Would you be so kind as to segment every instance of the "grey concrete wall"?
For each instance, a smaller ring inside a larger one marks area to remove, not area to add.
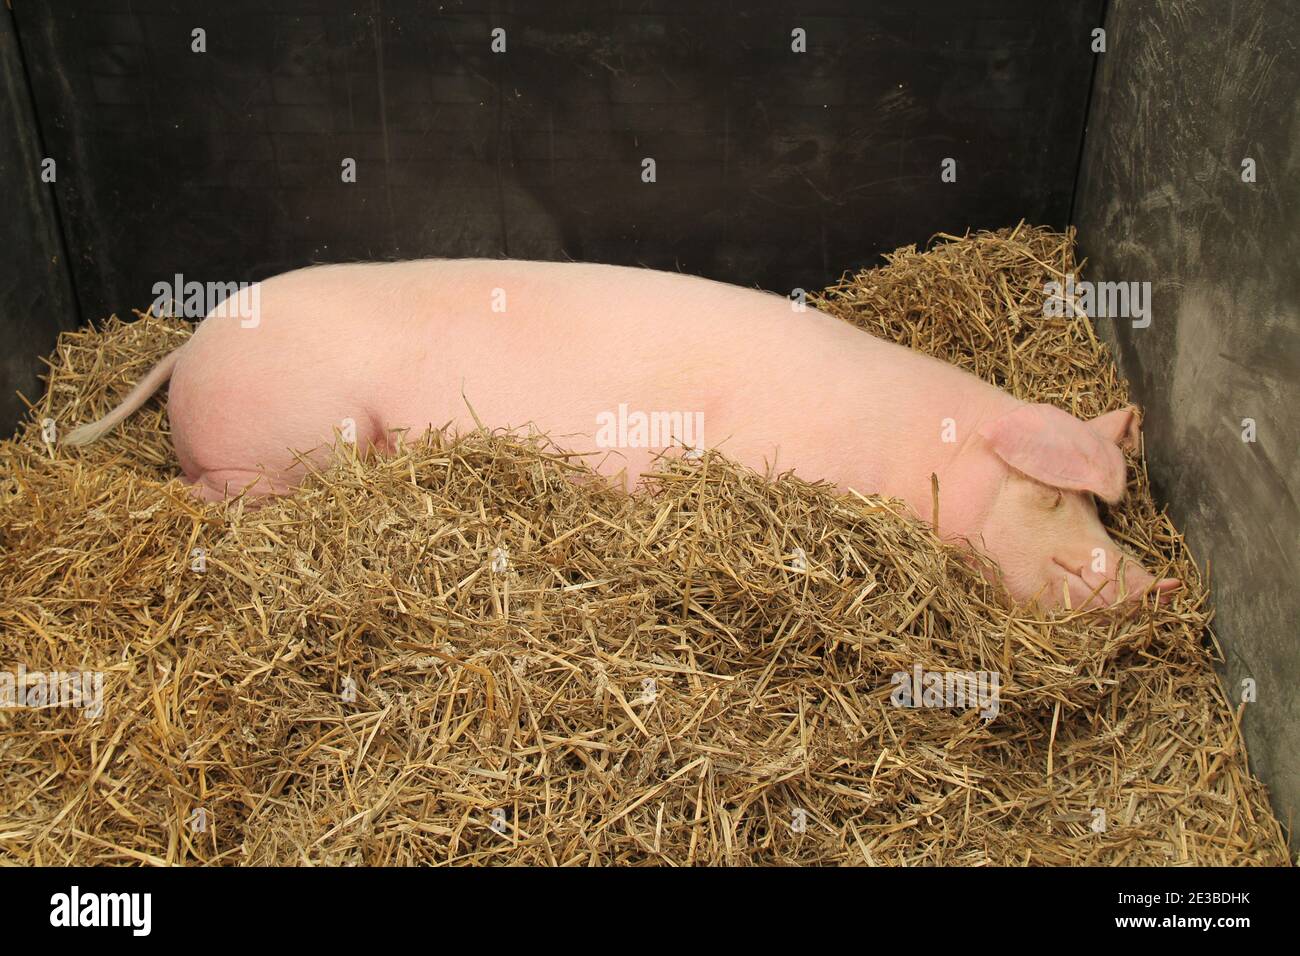
[[[1243,726],[1253,768],[1271,789],[1280,818],[1294,828],[1300,796],[1300,561],[1300,234],[1297,230],[1300,190],[1300,8],[1287,0],[1184,1],[1112,0],[1105,19],[1107,50],[1099,56],[1074,214],[1090,279],[1152,282],[1151,326],[1137,329],[1127,320],[1096,323],[1118,348],[1121,364],[1146,412],[1147,452],[1154,486],[1203,565],[1208,559],[1218,614],[1215,626],[1227,655],[1224,681],[1231,700],[1240,702],[1244,678],[1256,681],[1258,701],[1247,706]],[[1257,182],[1243,182],[1243,160],[1255,160]],[[1243,441],[1243,419],[1255,421],[1256,441]]]

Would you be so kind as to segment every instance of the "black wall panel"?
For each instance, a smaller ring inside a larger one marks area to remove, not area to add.
[[[1092,65],[1088,33],[1100,21],[1102,1],[938,0],[883,4],[840,0],[743,5],[672,0],[609,0],[599,3],[228,0],[220,4],[155,0],[42,3],[14,0],[43,134],[62,171],[58,192],[83,313],[90,318],[147,304],[153,284],[177,273],[203,281],[252,280],[315,261],[444,256],[505,256],[638,263],[778,290],[817,286],[903,243],[923,242],[935,232],[1033,221],[1063,226],[1068,218]],[[957,183],[939,181],[944,157],[957,159]],[[791,30],[806,29],[808,53],[791,52]],[[341,162],[357,160],[357,183],[341,182]],[[506,29],[506,53],[489,49],[494,27]],[[657,161],[657,183],[640,179],[645,157]],[[195,28],[206,31],[207,52],[191,52]]]
[[[44,391],[37,377],[45,368],[40,359],[52,350],[59,331],[74,328],[79,323],[67,262],[62,250],[52,184],[42,181],[41,166],[44,153],[37,130],[21,49],[10,11],[0,7],[0,250],[0,402],[0,427],[7,435],[27,410],[17,393],[33,401]]]

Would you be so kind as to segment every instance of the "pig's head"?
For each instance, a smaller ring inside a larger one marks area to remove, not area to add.
[[[1094,496],[1112,504],[1122,499],[1126,489],[1126,471],[1122,448],[1135,446],[1139,435],[1137,416],[1132,407],[1112,412],[1086,422],[1050,405],[1024,405],[983,425],[977,433],[982,445],[979,454],[993,456],[990,465],[1001,466],[996,495],[981,532],[983,549],[999,563],[1008,592],[1018,601],[1036,600],[1044,608],[1062,607],[1066,590],[1073,609],[1139,599],[1150,593],[1162,600],[1182,585],[1175,578],[1156,581],[1135,559],[1123,553],[1101,525]]]

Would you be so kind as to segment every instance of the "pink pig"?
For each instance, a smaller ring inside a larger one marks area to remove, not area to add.
[[[290,449],[317,463],[329,458],[336,431],[354,429],[361,446],[388,451],[402,428],[414,438],[428,428],[537,428],[566,450],[588,454],[597,471],[635,483],[667,445],[678,454],[705,441],[741,463],[773,474],[792,469],[805,478],[902,499],[920,519],[933,520],[931,475],[938,477],[940,534],[992,556],[1012,597],[1050,607],[1068,598],[1073,608],[1176,590],[1178,580],[1156,581],[1107,537],[1092,497],[1116,503],[1125,493],[1126,471],[1121,449],[1137,442],[1139,424],[1131,407],[1085,422],[1051,406],[1025,404],[963,371],[771,294],[673,273],[595,264],[478,260],[421,261],[320,266],[288,273],[260,283],[257,315],[243,316],[218,308],[109,415],[66,436],[69,444],[93,442],[133,412],[170,376],[168,415],[181,466],[195,493],[206,500],[289,492],[304,476]]]

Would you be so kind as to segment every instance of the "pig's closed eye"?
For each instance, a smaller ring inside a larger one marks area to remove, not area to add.
[[[1061,489],[1053,488],[1049,486],[1040,488],[1040,499],[1043,506],[1050,510],[1059,508],[1063,500],[1063,493]]]

